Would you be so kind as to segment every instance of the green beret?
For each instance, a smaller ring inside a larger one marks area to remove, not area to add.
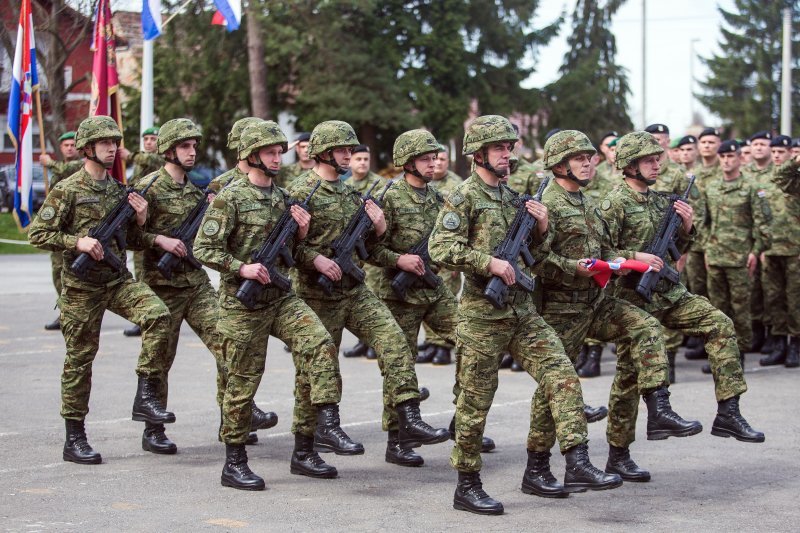
[[[156,137],[159,133],[159,129],[158,126],[154,126],[144,130],[142,133],[142,137],[146,135],[156,135]]]
[[[61,135],[58,139],[59,143],[60,142],[71,139],[74,140],[76,136],[76,133],[73,131],[69,131],[71,132],[66,132]]]
[[[678,146],[679,141],[680,143],[681,138],[676,138],[672,140],[671,141],[669,147],[671,149],[677,148]]]
[[[614,147],[616,146],[619,139],[620,138],[615,138],[615,139],[608,143],[608,147]]]

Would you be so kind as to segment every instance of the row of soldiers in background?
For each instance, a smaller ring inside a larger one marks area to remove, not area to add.
[[[78,128],[76,147],[87,157],[81,170],[52,189],[30,230],[31,244],[64,255],[59,305],[67,353],[62,380],[62,412],[67,430],[63,459],[85,465],[102,462],[85,435],[92,362],[98,348],[100,323],[107,308],[142,327],[142,350],[136,370],[139,380],[131,417],[145,422],[141,448],[154,453],[174,454],[178,447],[166,437],[164,424],[177,420],[167,409],[168,376],[184,319],[211,351],[217,363],[217,399],[221,412],[219,438],[227,445],[221,484],[244,490],[263,490],[265,481],[250,470],[245,447],[254,430],[275,425],[278,416],[258,410],[253,400],[265,368],[267,338],[272,334],[289,345],[296,369],[291,473],[318,478],[335,478],[339,472],[320,458],[319,450],[354,456],[365,451],[341,429],[338,405],[342,389],[337,354],[344,327],[374,347],[384,380],[384,428],[387,432],[386,462],[419,467],[424,460],[413,448],[455,439],[451,463],[459,472],[453,507],[481,514],[502,514],[504,506],[487,495],[480,480],[481,455],[495,446],[482,434],[495,391],[502,352],[506,352],[540,384],[533,400],[522,491],[545,497],[566,497],[576,492],[617,488],[624,481],[648,481],[651,475],[630,457],[640,396],[648,407],[648,440],[692,436],[702,431],[701,423],[682,419],[670,406],[667,350],[661,334],[662,325],[702,337],[709,353],[718,406],[711,434],[762,443],[765,435],[752,429],[739,411],[739,396],[747,390],[732,320],[678,283],[659,282],[652,302],[646,302],[633,291],[637,279],[622,278],[608,294],[595,283],[587,262],[594,257],[617,263],[632,258],[659,270],[672,261],[645,251],[667,209],[674,209],[681,221],[676,244],[685,251],[697,236],[692,205],[648,191],[658,180],[663,149],[652,134],[637,131],[619,139],[614,167],[625,177],[598,205],[580,190],[592,182],[595,150],[583,133],[569,130],[555,133],[547,140],[542,166],[554,179],[539,202],[505,187],[518,134],[503,116],[482,116],[472,122],[464,135],[464,154],[473,156],[475,171],[445,198],[430,186],[442,146],[426,130],[412,130],[397,137],[392,159],[403,174],[384,188],[381,205],[339,180],[350,168],[359,141],[350,125],[336,120],[320,123],[309,136],[308,154],[315,166],[292,181],[287,190],[274,186],[288,142],[276,123],[250,117],[233,126],[228,145],[237,152],[238,165],[212,181],[208,198],[187,180],[203,134],[189,119],[174,119],[160,129],[157,145],[165,165],[144,178],[142,193],[128,192],[107,175],[122,135],[109,117],[90,117]],[[619,344],[618,365],[611,396],[607,437],[611,446],[605,472],[594,467],[588,457],[587,411],[574,365],[585,336]],[[431,427],[421,419],[413,350],[423,321],[456,349],[455,415],[448,429]],[[534,219],[528,242],[543,292],[538,311],[529,291],[516,282],[531,272],[519,257],[506,260],[493,255],[515,220]],[[130,206],[126,227],[130,247],[143,249],[143,274],[134,282],[123,263],[113,267],[112,257],[125,257],[125,238],[102,243],[86,234],[117,205]],[[333,261],[331,245],[356,218],[363,226],[372,264],[381,269],[371,290],[354,273],[355,252]],[[276,242],[292,251],[294,290],[281,285],[277,266],[252,261],[251,253],[282,228],[293,228]],[[422,281],[428,268],[437,264],[465,275],[460,301],[440,278],[432,286]],[[191,211],[206,208],[196,239],[179,240],[171,233]],[[563,485],[550,472],[549,456],[557,439],[568,464]],[[482,296],[488,280],[497,278],[505,288],[506,304],[495,307]],[[419,277],[404,296],[396,293],[390,283],[401,270]],[[168,276],[157,267],[165,252],[182,259]],[[222,274],[218,295],[196,260]],[[261,287],[250,302],[237,296],[246,279]],[[82,257],[93,260],[84,277],[67,266]],[[431,263],[409,251],[428,239]],[[792,188],[799,166],[795,162],[782,176]],[[755,250],[767,249],[768,228]]]

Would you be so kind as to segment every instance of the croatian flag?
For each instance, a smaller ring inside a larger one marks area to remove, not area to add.
[[[593,258],[583,265],[589,270],[599,272],[593,276],[593,279],[599,287],[605,288],[610,280],[613,271],[630,270],[641,273],[649,272],[652,268],[646,263],[636,260],[629,259],[621,262],[608,262]]]
[[[33,92],[38,89],[38,80],[31,4],[31,0],[22,0],[13,67],[8,109],[7,130],[16,151],[16,186],[14,192],[14,217],[21,228],[26,228],[30,223],[33,215],[32,198],[32,174],[33,166],[32,133],[33,121],[32,108]]]
[[[224,25],[227,27],[227,31],[231,32],[239,28],[242,15],[241,0],[214,0],[217,10],[212,18],[212,24],[220,25]]]
[[[161,0],[143,0],[142,15],[142,27],[144,40],[151,40],[161,35],[162,31]]]

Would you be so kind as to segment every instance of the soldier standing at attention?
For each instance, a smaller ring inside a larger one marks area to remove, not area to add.
[[[239,159],[239,145],[242,133],[247,126],[261,122],[263,120],[256,117],[246,117],[236,121],[232,127],[227,137],[227,148],[235,153],[237,158],[237,163],[234,167],[213,179],[209,184],[209,187],[216,195],[231,182],[241,178],[245,180],[250,169],[246,159]]]
[[[298,227],[294,240],[305,239],[311,215],[298,205],[290,205],[285,191],[275,186],[272,180],[278,174],[282,154],[287,145],[286,137],[274,121],[260,121],[245,128],[239,142],[239,158],[249,161],[248,178],[235,181],[215,197],[205,216],[195,242],[195,253],[198,260],[221,273],[219,320],[217,326],[225,368],[227,372],[222,410],[221,440],[226,444],[226,458],[221,477],[221,485],[243,490],[263,490],[266,482],[249,468],[245,444],[253,423],[253,400],[264,372],[268,338],[273,335],[291,346],[295,367],[295,404],[292,431],[296,438],[290,469],[291,473],[319,478],[335,478],[338,470],[323,461],[314,448],[314,440],[339,454],[352,455],[364,454],[363,446],[351,440],[340,427],[338,409],[341,393],[341,379],[335,345],[316,315],[291,291],[285,292],[271,284],[269,272],[261,263],[249,263],[251,252],[261,246],[287,208]],[[243,280],[255,280],[266,286],[251,310],[235,297]],[[294,242],[286,242],[290,250]]]
[[[280,172],[276,178],[276,183],[281,187],[289,187],[295,178],[308,171],[314,167],[314,161],[308,154],[308,149],[310,133],[306,132],[300,132],[295,139],[295,149],[297,156],[297,161],[290,165],[281,168]]]
[[[734,324],[739,350],[742,355],[751,349],[752,329],[750,311],[751,281],[757,269],[760,254],[771,246],[770,211],[764,192],[758,184],[746,179],[740,172],[741,162],[739,145],[734,139],[720,143],[718,151],[722,177],[714,178],[706,184],[705,197],[707,205],[705,259],[708,269],[709,298],[712,304],[731,318]],[[709,364],[702,369],[707,373],[712,372]]]
[[[101,324],[105,311],[110,310],[142,327],[142,346],[137,365],[138,387],[132,410],[132,419],[152,424],[175,423],[175,414],[166,411],[158,398],[158,391],[165,377],[164,357],[168,350],[170,323],[170,311],[147,285],[133,280],[123,263],[121,270],[116,270],[103,260],[106,252],[98,240],[87,235],[125,197],[125,188],[108,174],[108,169],[112,167],[122,135],[115,121],[107,115],[87,118],[80,124],[76,136],[76,147],[86,159],[83,169],[62,181],[49,193],[42,208],[32,223],[29,233],[30,244],[43,249],[62,252],[64,263],[62,274],[63,288],[59,303],[63,336],[66,344],[66,356],[61,381],[61,414],[66,424],[66,440],[63,451],[63,460],[83,464],[100,464],[102,456],[89,445],[85,431],[84,421],[89,409],[93,361],[98,350]],[[132,244],[141,242],[141,229],[147,216],[147,203],[136,191],[128,194],[127,201],[136,214],[123,230]],[[83,253],[89,254],[97,263],[90,267],[84,280],[78,278],[69,267]],[[117,240],[113,239],[107,249],[119,258],[125,258],[125,248],[119,248]]]
[[[752,156],[750,142],[748,138],[743,140],[739,141],[741,152],[742,163],[743,167],[748,166],[752,161]]]
[[[658,319],[666,327],[703,338],[714,378],[718,411],[711,430],[712,435],[750,442],[764,442],[764,434],[753,430],[741,414],[739,408],[739,397],[747,390],[732,321],[704,298],[688,292],[684,285],[663,278],[654,289],[652,302],[648,302],[635,291],[639,278],[638,274],[621,277],[616,287],[615,295],[637,305]],[[625,173],[625,184],[613,191],[601,204],[603,218],[609,228],[610,246],[626,258],[635,258],[652,240],[669,205],[667,197],[648,188],[657,181],[659,170],[659,159],[663,150],[654,137],[647,132],[634,132],[623,137],[618,144],[616,165]],[[682,201],[676,201],[672,206],[682,221],[676,243],[679,249],[685,249],[695,235],[692,206]],[[632,399],[627,409],[635,413],[638,401]],[[660,268],[664,262],[659,258],[655,264]],[[612,410],[619,407],[610,404]]]
[[[59,137],[59,149],[63,159],[59,161],[53,159],[46,153],[41,154],[39,160],[43,167],[48,168],[49,190],[53,189],[60,181],[79,171],[85,165],[76,148],[75,132],[66,132]],[[60,251],[50,253],[52,280],[58,297],[62,290],[61,276],[63,256]],[[45,330],[51,331],[60,330],[60,320],[58,316],[53,321],[45,325]]]
[[[375,349],[383,378],[383,403],[385,411],[383,430],[397,432],[399,448],[406,449],[424,444],[436,444],[448,440],[450,434],[445,428],[435,429],[422,420],[419,407],[420,395],[412,352],[404,334],[389,310],[364,283],[343,272],[339,264],[329,257],[333,241],[340,236],[362,205],[373,226],[366,239],[372,243],[386,231],[386,222],[382,210],[370,199],[364,205],[360,195],[338,177],[348,171],[353,147],[359,144],[353,128],[343,121],[325,121],[315,127],[310,137],[309,154],[316,162],[315,168],[293,183],[289,193],[296,199],[304,199],[320,180],[322,184],[309,203],[314,215],[306,238],[298,243],[296,254],[297,293],[316,313],[338,346],[341,342],[342,330],[346,328]],[[322,275],[332,282],[332,293],[326,293],[317,281]],[[353,261],[357,263],[357,255],[353,252]]]
[[[482,438],[488,413],[498,384],[498,354],[508,351],[537,382],[542,389],[555,419],[555,429],[567,466],[564,487],[567,492],[608,489],[620,486],[623,480],[617,475],[604,473],[592,465],[588,456],[587,422],[583,412],[584,403],[579,379],[556,334],[535,310],[531,294],[516,285],[516,271],[509,262],[491,256],[496,247],[505,237],[519,209],[515,204],[517,195],[503,184],[509,172],[509,162],[517,135],[507,118],[494,115],[477,117],[465,130],[463,154],[473,156],[476,168],[472,175],[449,196],[440,212],[429,243],[432,260],[465,273],[465,288],[458,309],[457,342],[456,350],[460,357],[458,382],[461,388],[456,405],[455,445],[451,455],[451,464],[458,472],[458,482],[454,497],[454,508],[480,514],[503,514],[503,505],[489,496],[483,489],[480,477]],[[537,202],[529,201],[524,205],[528,212],[538,223],[532,234],[531,253],[540,260],[548,251],[549,230],[547,208]],[[499,276],[510,289],[505,309],[497,309],[482,296],[485,286],[492,276]],[[536,440],[532,417],[528,445],[529,462],[523,477],[523,491],[529,492],[537,474],[532,470]]]

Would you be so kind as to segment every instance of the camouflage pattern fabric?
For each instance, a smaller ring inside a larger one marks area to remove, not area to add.
[[[273,179],[277,185],[283,188],[288,188],[294,180],[296,178],[308,171],[310,169],[304,169],[298,161],[288,166],[282,166],[277,177]]]
[[[428,130],[421,129],[405,131],[397,137],[393,146],[393,163],[395,167],[402,167],[408,162],[419,156],[430,153],[436,153],[446,150]]]
[[[456,406],[456,440],[450,463],[461,472],[475,472],[481,469],[480,449],[487,415],[498,384],[499,354],[507,350],[537,382],[544,392],[555,421],[555,429],[562,451],[588,441],[580,381],[556,334],[536,312],[531,295],[515,287],[511,288],[508,305],[503,309],[495,309],[483,296],[492,252],[505,236],[516,214],[515,193],[506,187],[495,188],[488,185],[475,172],[449,196],[438,218],[429,242],[429,250],[433,261],[465,273],[465,284],[459,307],[456,346],[458,357],[458,382],[461,387]],[[541,243],[530,245],[535,259],[541,259],[549,250],[549,239],[553,236],[548,232]],[[520,258],[520,269],[529,272]],[[535,439],[529,438],[529,446],[534,446]]]
[[[622,173],[617,169],[611,167],[606,160],[597,166],[595,175],[587,187],[583,189],[584,194],[590,197],[597,205],[606,197],[609,192],[622,183]]]
[[[642,131],[637,131],[625,135],[618,140],[615,153],[615,165],[617,169],[622,170],[636,160],[651,155],[661,155],[664,151],[652,134]]]
[[[498,142],[516,142],[519,138],[508,119],[502,116],[496,115],[485,115],[476,118],[468,125],[465,131],[462,155],[469,155],[481,149],[486,145]]]
[[[334,148],[340,147],[355,146],[360,144],[354,130],[348,123],[342,121],[333,120],[320,123],[313,130],[310,136],[308,148],[308,153],[309,157],[315,156]]]
[[[99,140],[106,139],[122,140],[122,135],[116,122],[110,116],[94,116],[83,120],[78,127],[75,138],[76,142],[76,148],[80,150],[85,147],[88,143]]]
[[[448,170],[446,175],[438,180],[434,178],[428,185],[439,193],[445,200],[454,189],[465,180],[450,170]],[[460,272],[440,268],[438,274],[442,279],[444,283],[456,297],[460,294],[462,285],[462,276]],[[436,334],[427,324],[423,323],[426,341],[437,346],[444,346],[452,349],[452,345]]]
[[[507,184],[511,189],[520,194],[534,195],[538,189],[539,186],[546,176],[553,178],[552,172],[548,170],[544,169],[543,162],[541,159],[532,163],[528,163],[521,159],[516,170],[509,175]]]
[[[129,185],[137,186],[141,178],[154,172],[161,168],[165,163],[164,157],[156,153],[144,152],[134,152],[129,156],[128,163],[133,165],[133,173],[129,181]]]
[[[288,147],[287,139],[276,122],[267,120],[263,120],[251,124],[245,127],[241,134],[238,147],[238,160],[245,160],[251,155],[257,152],[260,148],[275,145],[280,145],[284,153],[287,151]]]
[[[191,139],[202,140],[202,133],[197,125],[187,118],[178,118],[169,120],[160,127],[157,142],[157,147],[158,153],[162,155],[170,149],[180,142]]]
[[[575,130],[562,130],[551,136],[546,142],[544,148],[544,156],[542,160],[545,169],[549,169],[572,156],[584,153],[596,154],[596,150],[591,142],[586,135],[579,131]]]
[[[346,182],[349,186],[363,196],[366,195],[369,190],[375,183],[379,184],[373,191],[372,195],[377,195],[380,193],[381,183],[386,181],[381,176],[371,171],[369,171],[366,176],[358,180],[351,176]]]
[[[434,178],[429,182],[429,186],[435,190],[445,198],[461,183],[463,182],[463,179],[449,169],[446,174],[441,178],[438,179]]]
[[[709,264],[708,272],[709,299],[712,305],[721,311],[733,321],[739,352],[744,353],[750,351],[753,333],[752,328],[752,318],[750,308],[751,302],[752,282],[748,273],[746,267],[732,267],[718,266]]]
[[[233,168],[216,177],[209,183],[209,187],[215,194],[219,194],[222,189],[230,183],[240,179],[247,179],[247,174],[241,171],[238,166],[234,166]]]
[[[48,170],[49,190],[52,190],[59,182],[81,170],[84,164],[83,159],[72,159],[74,160],[54,161],[46,166]],[[61,273],[63,266],[63,260],[61,252],[51,252],[50,256],[51,262],[51,276],[57,295],[60,295],[62,290]]]
[[[751,290],[750,303],[751,317],[753,321],[760,321],[766,326],[771,326],[772,322],[771,317],[771,307],[765,307],[764,302],[764,293],[762,281],[762,273],[765,268],[764,263],[759,260],[759,264],[751,283]],[[773,167],[771,161],[765,169],[760,170],[756,167],[754,162],[743,166],[740,170],[747,181],[757,184],[761,189],[766,191],[763,186],[771,178]]]

